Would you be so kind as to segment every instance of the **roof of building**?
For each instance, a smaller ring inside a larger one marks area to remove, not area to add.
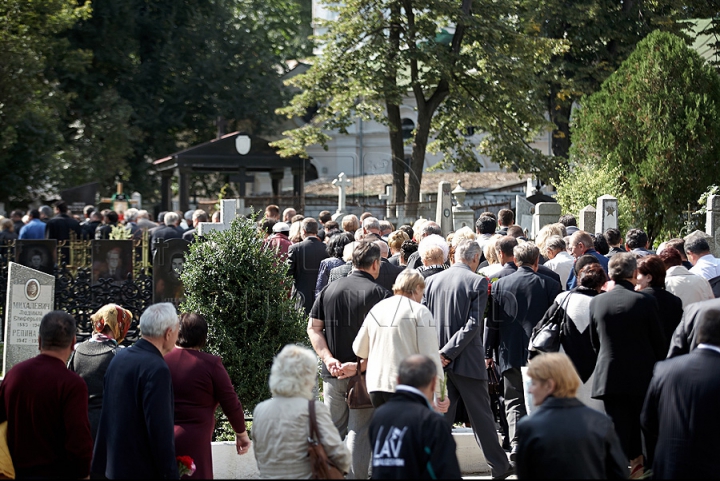
[[[503,172],[461,172],[427,173],[423,173],[421,184],[421,194],[438,193],[438,182],[446,181],[451,183],[451,189],[455,188],[459,179],[462,183],[462,187],[469,192],[475,191],[498,190],[525,184],[532,175]],[[347,196],[357,195],[374,196],[384,193],[386,185],[392,184],[392,174],[375,174],[349,178],[352,184],[346,191]],[[338,192],[337,188],[331,183],[333,179],[322,178],[306,183],[305,190],[306,196],[336,196]],[[407,183],[409,174],[405,173],[405,178]]]

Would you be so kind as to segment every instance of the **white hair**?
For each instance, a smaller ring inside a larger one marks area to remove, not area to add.
[[[309,399],[314,397],[313,390],[317,374],[317,359],[314,353],[308,349],[300,346],[289,344],[284,347],[276,357],[272,365],[269,380],[269,387],[273,396],[286,397],[299,397]]]
[[[179,215],[177,213],[173,212],[167,212],[164,217],[164,223],[169,226],[175,225],[179,219]]]
[[[129,222],[133,222],[137,219],[139,211],[134,208],[130,208],[124,212],[124,219]]]
[[[452,246],[456,247],[462,240],[468,240],[475,241],[477,238],[475,234],[470,227],[464,226],[456,231],[452,239]]]
[[[387,257],[389,253],[389,248],[387,243],[386,243],[382,240],[377,240],[373,242],[380,248],[381,253],[381,257]]]
[[[142,209],[138,211],[137,218],[140,218],[149,219],[149,214],[147,210],[143,209]]]
[[[344,246],[342,258],[345,262],[348,262],[352,260],[352,254],[355,248],[358,244],[358,241],[354,241]]]
[[[456,247],[455,256],[455,262],[463,262],[465,263],[472,262],[475,256],[480,254],[481,250],[479,244],[473,241],[464,240]]]
[[[363,224],[363,229],[368,230],[380,230],[380,224],[378,219],[374,217],[368,217],[364,219]]]
[[[441,249],[443,254],[443,261],[447,260],[449,252],[449,247],[446,241],[442,236],[435,234],[431,234],[421,240],[418,246],[418,252],[421,258],[424,258],[426,251],[433,247],[437,247]]]
[[[173,304],[166,302],[151,305],[146,309],[140,318],[139,327],[144,337],[159,337],[163,336],[166,330],[179,325],[179,318]]]

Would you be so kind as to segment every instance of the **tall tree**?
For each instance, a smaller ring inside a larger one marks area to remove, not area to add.
[[[301,116],[310,108],[318,108],[317,113],[310,123],[285,133],[286,138],[276,143],[286,155],[304,154],[306,146],[315,143],[326,144],[329,138],[326,131],[336,129],[344,133],[357,117],[377,120],[389,126],[393,163],[394,203],[409,202],[409,216],[416,214],[426,151],[443,151],[445,163],[475,162],[475,149],[463,132],[472,127],[488,133],[476,151],[514,169],[537,171],[552,166],[552,162],[530,145],[535,134],[547,124],[541,114],[538,75],[551,54],[558,51],[561,42],[536,37],[517,16],[515,2],[497,2],[490,0],[437,1],[391,0],[349,0],[341,5],[333,4],[326,7],[337,12],[337,19],[323,25],[328,31],[319,40],[324,50],[306,74],[295,77],[289,82],[302,90],[281,113],[288,116]],[[403,155],[398,139],[402,129],[398,108],[406,95],[412,95],[417,106],[418,118],[411,140],[413,148],[407,189],[405,185]]]
[[[619,182],[630,205],[635,225],[644,227],[650,239],[666,234],[675,236],[683,225],[682,212],[688,204],[694,204],[711,183],[720,176],[720,142],[720,78],[714,69],[695,52],[687,47],[682,39],[672,34],[656,31],[639,43],[635,51],[603,84],[600,91],[586,98],[576,113],[571,158],[575,163],[614,169],[622,175]]]

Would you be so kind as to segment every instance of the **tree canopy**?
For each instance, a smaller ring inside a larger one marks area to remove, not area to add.
[[[682,39],[672,34],[656,31],[638,44],[636,49],[620,67],[603,84],[600,91],[586,98],[576,113],[573,128],[574,142],[570,152],[572,163],[614,169],[620,176],[621,192],[604,192],[615,195],[621,194],[627,197],[634,225],[645,229],[651,240],[665,233],[677,235],[683,224],[682,212],[688,204],[694,204],[711,182],[720,176],[720,165],[717,161],[720,151],[720,78],[714,69],[695,52],[687,47]]]

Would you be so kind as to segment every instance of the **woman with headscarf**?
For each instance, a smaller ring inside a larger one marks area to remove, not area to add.
[[[91,338],[84,342],[77,344],[68,362],[68,368],[84,379],[87,385],[89,397],[88,412],[93,440],[95,439],[99,423],[103,400],[104,382],[105,373],[117,350],[124,339],[131,324],[132,314],[127,310],[115,304],[107,304],[91,316],[93,331]]]

